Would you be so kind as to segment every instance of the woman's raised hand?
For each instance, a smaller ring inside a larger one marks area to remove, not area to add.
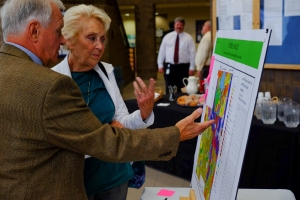
[[[152,112],[154,105],[154,93],[155,81],[152,77],[149,81],[149,85],[148,88],[141,78],[137,77],[136,79],[137,80],[133,82],[134,89],[134,93],[137,100],[138,107],[139,107],[142,119],[144,120],[149,117],[149,116]]]

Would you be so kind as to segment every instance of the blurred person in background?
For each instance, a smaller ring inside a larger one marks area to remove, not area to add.
[[[199,43],[195,59],[196,68],[197,72],[197,75],[201,81],[208,77],[210,64],[212,53],[211,34],[211,23],[210,21],[206,21],[203,25],[201,30],[202,38]]]
[[[166,94],[170,93],[168,92],[168,86],[175,86],[179,89],[184,87],[183,82],[183,78],[194,75],[195,61],[195,43],[191,35],[185,32],[184,33],[185,20],[181,17],[177,17],[174,21],[174,31],[169,33],[164,37],[160,46],[159,52],[157,60],[158,70],[160,73],[164,73],[164,77],[166,86]]]

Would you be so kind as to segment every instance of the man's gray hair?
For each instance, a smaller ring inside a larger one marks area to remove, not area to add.
[[[179,22],[183,24],[184,25],[185,25],[185,21],[183,17],[177,17],[174,21],[174,23]]]
[[[57,6],[60,10],[64,10],[65,8],[63,4],[60,0],[6,0],[0,11],[1,12],[2,28],[4,41],[6,41],[7,36],[12,35],[18,35],[24,32],[27,25],[31,20],[36,20],[41,23],[41,24],[45,29],[49,25],[51,18],[52,12],[51,3]]]

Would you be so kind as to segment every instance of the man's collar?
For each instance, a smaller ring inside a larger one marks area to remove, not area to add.
[[[4,42],[6,43],[14,46],[25,52],[35,63],[43,66],[43,64],[39,57],[37,56],[32,52],[26,48],[18,44],[10,42]]]

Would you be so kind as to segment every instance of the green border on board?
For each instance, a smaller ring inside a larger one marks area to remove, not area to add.
[[[256,69],[258,69],[261,54],[263,47],[263,42],[254,41],[242,40],[235,39],[221,38],[217,38],[216,45],[216,47],[214,53],[227,58],[246,65]]]

